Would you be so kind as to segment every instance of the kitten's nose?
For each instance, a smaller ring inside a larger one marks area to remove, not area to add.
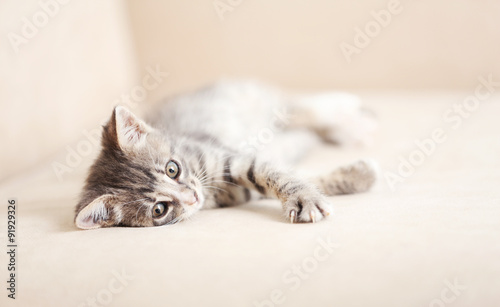
[[[190,192],[184,192],[182,195],[182,201],[188,205],[194,205],[198,200],[198,198],[197,193],[193,191],[188,191]]]

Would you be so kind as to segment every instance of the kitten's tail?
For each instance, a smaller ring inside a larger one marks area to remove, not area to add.
[[[326,175],[313,178],[313,182],[317,185],[322,192],[328,196],[358,193],[367,191],[373,186],[377,179],[378,167],[375,161],[369,160],[361,160],[347,166],[341,167]]]

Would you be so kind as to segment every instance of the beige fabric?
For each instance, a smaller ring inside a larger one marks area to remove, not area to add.
[[[158,95],[189,88],[222,76],[257,76],[261,79],[287,87],[318,89],[338,88],[415,89],[467,89],[475,84],[477,75],[491,72],[500,76],[500,39],[500,2],[492,0],[472,1],[443,0],[439,1],[376,0],[364,1],[340,0],[316,0],[300,1],[278,0],[238,0],[186,1],[128,0],[130,18],[137,47],[137,57],[141,66],[157,63],[169,69],[173,77]],[[349,45],[346,55],[342,51],[343,44]]]
[[[2,37],[0,48],[0,142],[10,146],[2,146],[0,153],[1,165],[0,180],[32,168],[76,140],[82,138],[85,130],[89,130],[103,120],[102,114],[107,114],[121,94],[129,93],[131,88],[138,83],[135,60],[133,56],[131,36],[128,30],[124,3],[117,0],[103,1],[26,0],[22,1],[0,1],[0,26]]]
[[[7,197],[17,197],[19,204],[18,300],[7,300],[5,289],[0,299],[0,306],[89,306],[87,299],[97,299],[97,305],[124,306],[251,306],[272,298],[286,306],[498,306],[500,299],[500,143],[499,133],[500,96],[484,102],[455,131],[442,117],[453,104],[462,102],[469,93],[416,93],[366,94],[362,98],[378,115],[381,127],[374,146],[366,149],[339,149],[326,146],[314,151],[300,167],[319,172],[362,157],[372,157],[380,161],[382,172],[397,171],[399,154],[407,158],[416,148],[414,140],[429,137],[436,128],[443,128],[448,138],[393,192],[383,178],[371,193],[333,198],[337,214],[327,221],[310,225],[291,225],[283,220],[279,204],[273,201],[255,202],[238,207],[203,211],[190,221],[167,227],[137,229],[117,228],[81,232],[73,227],[73,210],[86,168],[83,164],[61,181],[57,179],[49,164],[2,183],[0,196],[5,205]],[[298,279],[291,279],[294,265],[310,270],[296,290],[292,289]],[[5,244],[5,206],[0,217],[0,241]],[[7,254],[2,251],[0,258],[2,280],[6,279]],[[123,271],[134,279],[121,281],[115,277]],[[330,254],[324,246],[330,241],[334,243]],[[449,288],[454,283],[465,285],[465,289]],[[259,306],[275,306],[269,302]]]

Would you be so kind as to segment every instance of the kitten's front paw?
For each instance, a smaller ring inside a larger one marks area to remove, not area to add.
[[[285,212],[287,217],[289,217],[291,223],[301,222],[306,223],[314,223],[319,221],[329,216],[332,212],[331,204],[329,204],[325,197],[318,193],[315,193],[312,195],[305,193],[305,195],[301,194],[294,196],[288,198],[284,203]]]

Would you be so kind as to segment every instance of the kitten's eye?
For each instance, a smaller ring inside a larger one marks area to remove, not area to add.
[[[163,215],[166,211],[168,206],[166,202],[159,202],[154,205],[152,210],[153,216],[153,217],[157,218]]]
[[[168,162],[166,168],[166,172],[167,176],[173,179],[175,179],[180,175],[180,171],[179,167],[177,163],[173,161],[169,161],[171,162]]]

